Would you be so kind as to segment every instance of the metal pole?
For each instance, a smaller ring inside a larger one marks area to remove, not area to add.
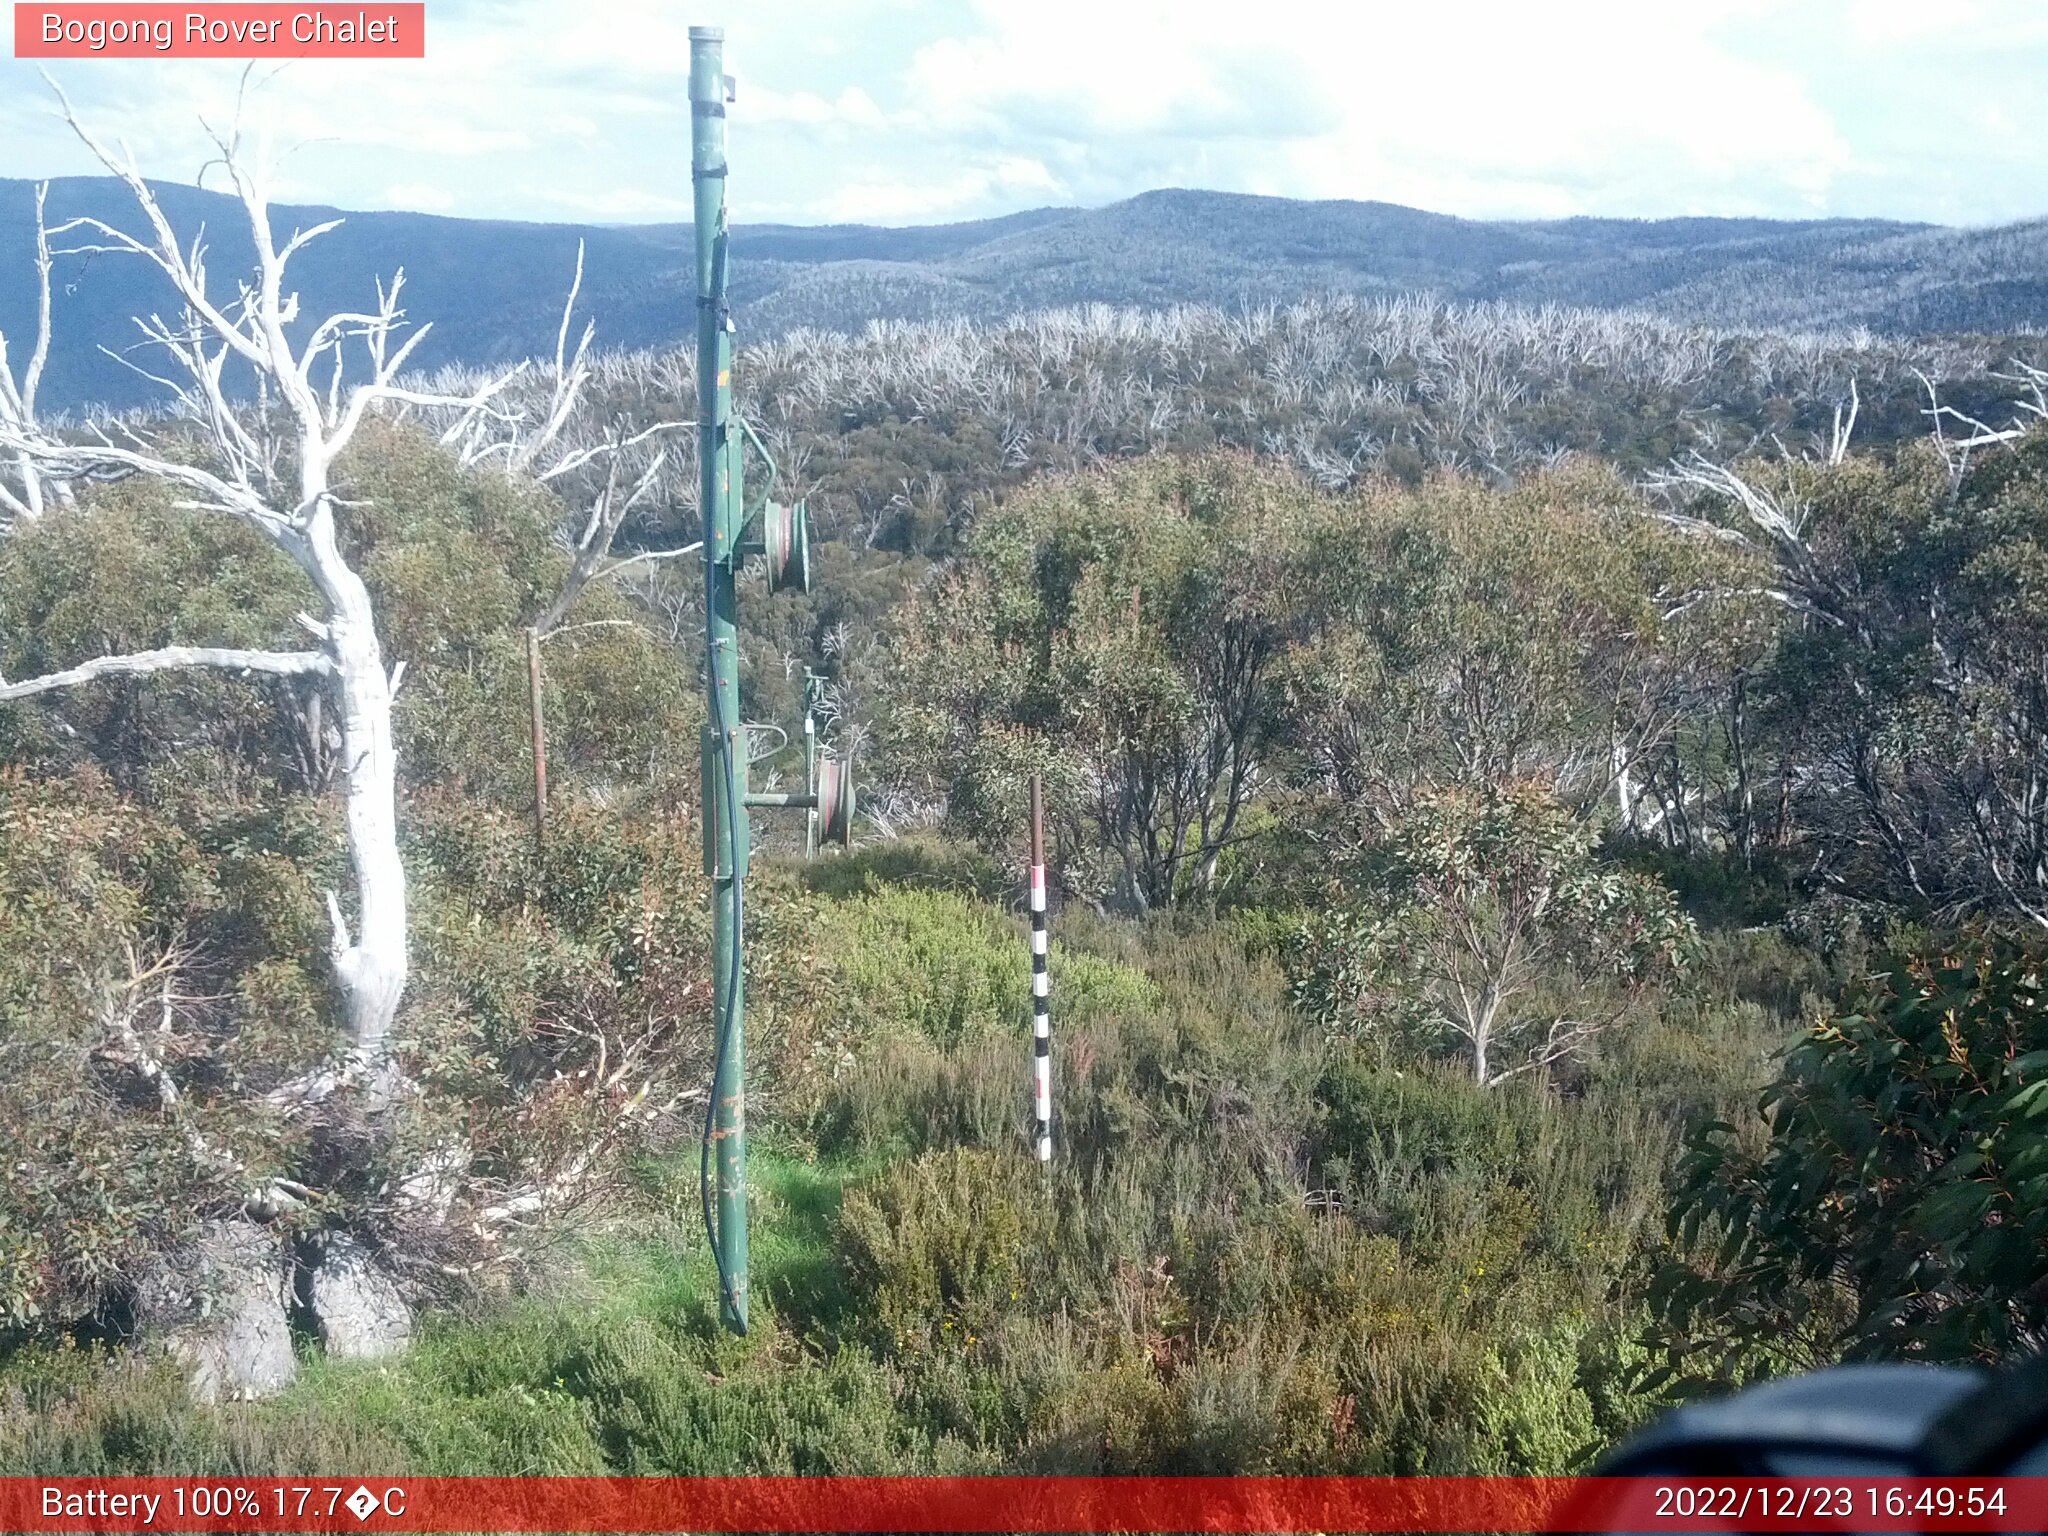
[[[744,798],[744,804],[750,807],[771,808],[816,808],[817,796],[813,793],[783,792],[748,792]]]
[[[1047,886],[1044,847],[1041,777],[1035,772],[1030,781],[1030,888],[1034,1042],[1035,1153],[1040,1164],[1049,1164],[1052,1154],[1051,1121],[1052,1117],[1047,909]]]
[[[722,66],[723,29],[696,27],[690,29],[693,209],[697,267],[699,452],[706,590],[708,731],[705,816],[712,832],[713,990],[716,1049],[708,1155],[716,1170],[715,1253],[719,1272],[721,1318],[728,1328],[744,1335],[747,1325],[747,1217],[745,1171],[745,1068],[743,1018],[743,879],[748,857],[748,822],[744,805],[746,760],[740,713],[736,593],[740,509],[729,503],[736,445],[731,439],[731,337],[726,294],[727,236],[725,128],[726,81]]]

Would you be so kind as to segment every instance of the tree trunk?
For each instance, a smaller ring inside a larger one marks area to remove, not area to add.
[[[337,958],[336,971],[346,1008],[354,1057],[363,1068],[379,1066],[408,976],[406,879],[398,847],[396,824],[396,757],[392,718],[392,695],[367,589],[334,548],[330,531],[325,541],[315,537],[317,578],[329,601],[329,645],[337,668],[349,848],[359,904],[356,936]]]
[[[1611,749],[1611,762],[1616,790],[1618,815],[1622,829],[1632,835],[1636,830],[1636,799],[1630,759],[1618,737],[1613,738]]]
[[[1734,814],[1738,850],[1745,869],[1753,866],[1756,842],[1753,794],[1746,744],[1746,674],[1738,673],[1734,681],[1731,695],[1729,724],[1731,755],[1736,776]]]
[[[39,470],[35,463],[25,455],[20,455],[16,461],[22,490],[21,499],[30,520],[39,519],[45,510]]]

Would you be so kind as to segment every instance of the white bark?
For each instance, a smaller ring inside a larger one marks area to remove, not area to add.
[[[2004,428],[1995,427],[1940,402],[1935,381],[1920,369],[1915,370],[1931,402],[1923,413],[1930,419],[1934,441],[1948,466],[1952,485],[1960,482],[1968,468],[1973,451],[1980,447],[2010,446],[2048,419],[2048,371],[2020,363],[2015,374],[1993,373],[1989,376],[2021,385],[2031,397],[2014,399],[2012,422]],[[1951,421],[1965,429],[1966,436],[1951,437],[1944,423]]]
[[[661,432],[683,426],[685,422],[660,423],[628,438],[616,433],[609,437],[601,451],[608,456],[607,475],[589,510],[581,533],[574,542],[571,569],[554,599],[531,627],[543,639],[558,628],[578,596],[591,581],[611,577],[635,563],[686,554],[702,547],[696,543],[675,551],[647,552],[607,564],[613,542],[629,514],[657,487],[667,456],[658,451],[628,493],[620,494],[621,453]]]
[[[247,673],[259,672],[271,675],[297,675],[331,673],[334,665],[323,652],[286,652],[181,646],[115,656],[102,657],[75,667],[11,684],[0,678],[0,701],[27,697],[115,675],[144,675],[174,669],[204,667]]]
[[[367,1070],[380,1062],[408,975],[406,878],[398,849],[396,819],[396,749],[392,726],[391,689],[366,587],[335,553],[329,569],[330,645],[338,673],[348,841],[359,906],[356,936],[351,945],[344,926],[336,932],[336,975],[345,995],[355,1064]]]
[[[1620,826],[1631,832],[1635,830],[1636,810],[1636,798],[1632,774],[1632,760],[1616,734],[1611,747],[1611,761],[1613,778],[1616,790]]]
[[[0,421],[30,427],[35,424],[37,395],[50,348],[52,323],[51,290],[52,253],[45,213],[48,185],[46,181],[35,188],[36,240],[36,266],[38,282],[37,329],[22,375],[16,381],[11,368],[7,338],[0,332]],[[68,493],[60,480],[45,488],[43,471],[30,456],[18,453],[12,456],[13,484],[0,474],[0,510],[25,523],[41,517],[51,496],[61,500]]]

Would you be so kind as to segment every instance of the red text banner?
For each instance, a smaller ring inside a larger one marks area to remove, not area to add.
[[[192,5],[145,3],[15,3],[14,8],[14,50],[18,58],[423,58],[425,54],[425,6],[422,0],[364,4],[205,3]]]
[[[541,1532],[1085,1532],[2036,1531],[2048,1529],[2048,1479],[1308,1478],[405,1478],[364,1476],[305,1478],[0,1479],[0,1530],[15,1532]]]

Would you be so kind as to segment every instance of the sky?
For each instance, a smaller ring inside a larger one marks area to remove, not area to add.
[[[2038,116],[2048,85],[2048,0],[1178,0],[428,0],[424,61],[304,61],[270,69],[244,117],[271,147],[276,200],[545,221],[637,223],[688,217],[687,27],[723,24],[738,95],[728,118],[735,222],[915,224],[987,217],[1048,205],[1099,206],[1158,186],[1392,202],[1474,218],[1727,216],[1886,217],[1978,226],[2048,216],[2048,140]],[[200,124],[232,118],[240,66],[201,60],[61,60],[49,66],[97,132],[127,140],[148,176],[198,181],[210,151]],[[96,169],[60,121],[34,63],[0,58],[0,176],[46,177]]]

